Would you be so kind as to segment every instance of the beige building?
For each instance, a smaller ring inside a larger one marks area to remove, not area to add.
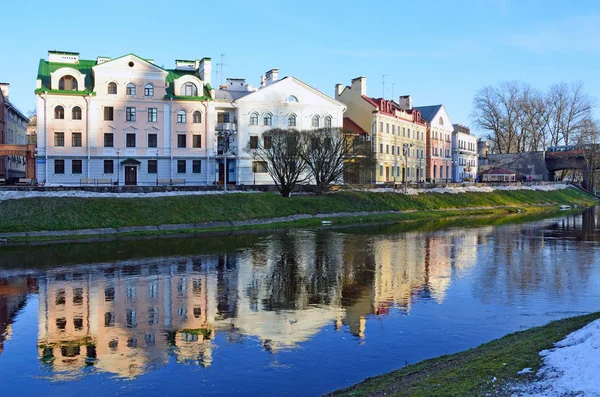
[[[344,116],[368,133],[367,140],[371,142],[371,157],[366,166],[357,171],[359,174],[358,183],[377,183],[410,181],[415,182],[423,180],[425,176],[426,123],[421,119],[420,112],[412,108],[410,96],[403,96],[399,98],[398,102],[381,98],[375,98],[367,96],[367,86],[366,77],[361,76],[352,80],[351,85],[344,87],[340,84],[336,85],[336,99],[348,106]]]
[[[16,147],[28,144],[28,128],[29,119],[17,108],[9,100],[9,83],[0,83],[0,145],[8,145],[4,147],[10,150],[4,150],[0,146],[0,179],[4,179],[8,182],[20,178],[24,178],[26,173],[26,158],[17,151],[12,149]]]

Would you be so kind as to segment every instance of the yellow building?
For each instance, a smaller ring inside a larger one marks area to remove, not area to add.
[[[371,144],[370,158],[360,172],[358,183],[413,182],[424,180],[426,163],[426,124],[421,118],[420,112],[412,108],[410,96],[401,96],[397,102],[383,98],[375,98],[367,96],[366,77],[359,77],[352,80],[351,85],[344,87],[340,84],[336,85],[336,99],[348,106],[345,115],[349,120],[348,124],[355,124],[368,133],[367,139]]]

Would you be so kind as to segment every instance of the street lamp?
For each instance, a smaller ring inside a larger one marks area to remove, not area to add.
[[[230,147],[233,142],[233,138],[234,132],[233,130],[223,130],[218,132],[218,137],[220,142],[219,144],[223,155],[224,161],[224,191],[227,191],[227,180],[228,176],[227,159],[227,155],[229,151]]]
[[[404,183],[404,189],[405,193],[407,193],[408,185],[407,187],[408,167],[408,157],[410,149],[414,146],[414,145],[413,141],[409,143],[404,143],[403,146],[403,153],[405,157],[405,162]]]
[[[156,153],[155,151],[156,157],[156,186],[158,186],[159,175],[158,174],[158,163],[159,153],[160,153],[159,149],[156,149]]]
[[[121,185],[120,184],[120,148],[118,148],[116,149],[117,157],[117,186]]]

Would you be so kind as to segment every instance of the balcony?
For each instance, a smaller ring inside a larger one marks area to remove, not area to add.
[[[237,131],[237,123],[233,122],[226,122],[228,123],[222,122],[224,123],[216,123],[215,126],[215,130],[218,131]]]

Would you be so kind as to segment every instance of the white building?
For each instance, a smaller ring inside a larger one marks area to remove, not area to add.
[[[453,171],[453,176],[454,182],[473,181],[477,177],[478,169],[478,140],[476,136],[470,134],[470,128],[457,124],[453,124],[454,130],[452,134],[452,149]]]
[[[264,165],[259,162],[255,162],[247,149],[260,139],[263,132],[275,128],[303,130],[314,128],[333,127],[343,127],[343,116],[346,106],[296,78],[291,76],[278,79],[278,69],[271,69],[262,77],[261,88],[255,89],[245,83],[244,79],[227,79],[227,85],[222,86],[215,94],[216,129],[215,136],[224,131],[231,132],[233,137],[228,157],[228,182],[242,185],[263,184],[273,184],[273,180],[266,172]],[[219,183],[224,182],[224,156],[219,145],[217,176]]]

